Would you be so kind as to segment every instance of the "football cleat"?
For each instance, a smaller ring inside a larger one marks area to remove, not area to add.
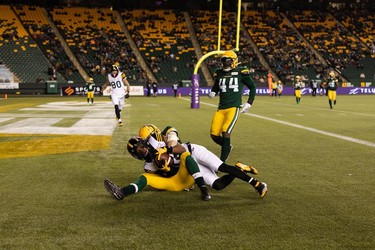
[[[112,194],[115,198],[115,199],[119,200],[123,200],[124,199],[124,195],[120,188],[112,182],[109,180],[104,180],[104,186],[108,192]]]
[[[119,127],[122,127],[123,125],[122,121],[119,122]]]
[[[262,182],[258,182],[255,187],[255,188],[259,194],[262,199],[266,194],[268,192],[267,185],[266,183]]]
[[[242,170],[242,171],[246,173],[250,173],[256,175],[258,174],[258,170],[253,167],[254,166],[244,164],[238,161],[235,165],[235,167],[236,167]]]
[[[202,200],[207,201],[211,200],[212,197],[211,196],[208,192],[207,188],[203,187],[201,189],[201,196]]]

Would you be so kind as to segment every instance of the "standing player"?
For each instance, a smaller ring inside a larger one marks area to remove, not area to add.
[[[111,99],[115,109],[115,114],[118,121],[119,127],[123,127],[123,123],[121,117],[121,112],[125,103],[124,97],[125,98],[129,98],[130,86],[129,82],[127,80],[125,73],[121,72],[118,67],[117,65],[112,65],[111,70],[111,74],[108,74],[108,79],[107,83],[103,86],[103,90],[109,85],[111,86],[112,90],[111,95]],[[125,91],[125,87],[126,85],[126,89]]]
[[[94,104],[94,99],[95,83],[93,82],[93,78],[89,78],[88,82],[86,83],[87,99],[87,104],[90,105]]]
[[[314,79],[312,80],[311,81],[310,86],[312,90],[312,97],[316,97],[317,90],[319,81],[320,80]]]
[[[220,159],[224,162],[226,161],[233,146],[230,144],[230,136],[237,121],[240,113],[246,113],[252,105],[256,94],[256,87],[254,82],[250,76],[250,73],[247,67],[238,67],[239,62],[236,53],[232,51],[226,51],[221,57],[222,68],[216,70],[214,74],[215,82],[208,97],[212,98],[219,94],[220,98],[218,108],[214,115],[212,120],[210,134],[214,142],[221,146],[221,154]],[[242,106],[242,110],[240,111],[242,100],[242,93],[245,84],[248,87],[250,91],[247,102]]]
[[[175,99],[177,97],[177,93],[179,88],[179,84],[180,83],[176,82],[172,84],[172,87],[174,94]]]
[[[278,97],[280,98],[281,95],[283,91],[283,85],[281,81],[279,80],[277,83],[277,87]]]
[[[334,108],[332,106],[332,101],[335,106],[336,104],[336,90],[338,87],[338,80],[336,77],[334,72],[332,71],[330,71],[329,74],[329,76],[327,80],[327,89],[330,108],[330,109]]]
[[[296,99],[296,103],[299,104],[301,100],[301,93],[302,83],[301,78],[298,74],[295,78],[295,81],[293,82],[294,92]]]
[[[272,93],[271,98],[273,96],[277,97],[277,88],[278,90],[277,85],[279,84],[275,81],[272,81],[271,87],[272,85]]]

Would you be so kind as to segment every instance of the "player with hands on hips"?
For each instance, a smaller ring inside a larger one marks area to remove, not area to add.
[[[213,117],[211,125],[211,137],[215,143],[221,146],[221,154],[220,159],[225,162],[226,161],[233,146],[230,144],[230,136],[239,117],[239,113],[246,113],[251,107],[254,101],[256,92],[256,87],[254,82],[250,75],[249,69],[245,66],[237,66],[241,63],[238,62],[237,54],[230,50],[223,53],[221,57],[221,61],[222,67],[216,70],[214,74],[214,84],[208,96],[212,98],[218,94],[220,98],[218,108]],[[248,87],[250,92],[246,103],[242,104],[242,95],[244,86]]]
[[[115,113],[117,121],[118,121],[119,127],[123,126],[123,123],[121,117],[121,112],[124,106],[125,102],[124,98],[129,98],[130,89],[130,85],[125,74],[119,70],[118,64],[117,66],[116,64],[111,66],[111,72],[107,77],[107,83],[103,85],[103,92],[108,85],[110,86],[112,90],[111,95],[111,99],[115,109]],[[126,91],[125,89],[126,86]]]

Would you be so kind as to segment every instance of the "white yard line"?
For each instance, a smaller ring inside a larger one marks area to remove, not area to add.
[[[375,143],[370,142],[350,137],[337,134],[321,130],[308,127],[292,123],[279,120],[273,118],[269,118],[264,116],[248,113],[246,113],[242,115],[245,115],[252,116],[257,118],[266,120],[274,122],[293,127],[309,131],[311,132],[325,135],[344,140],[364,145],[372,147],[375,147]],[[217,108],[217,104],[206,103],[204,102],[200,102],[200,104],[205,104],[203,105],[211,106]],[[185,98],[181,98],[188,101],[190,101],[190,99]],[[346,112],[349,113],[351,112]]]

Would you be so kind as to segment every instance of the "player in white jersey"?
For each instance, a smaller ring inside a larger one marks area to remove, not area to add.
[[[130,86],[129,82],[127,80],[125,73],[121,72],[118,67],[117,65],[112,65],[111,72],[111,74],[108,74],[108,79],[107,83],[103,86],[103,91],[108,85],[110,86],[112,90],[111,95],[111,99],[115,109],[115,113],[120,127],[124,125],[121,119],[121,112],[124,106],[125,102],[124,98],[129,98]],[[125,87],[126,85],[126,89],[125,91]]]
[[[175,156],[178,156],[173,158],[174,164],[179,164],[180,162],[179,155],[185,152],[189,152],[197,164],[204,179],[204,182],[216,190],[221,190],[227,187],[236,178],[240,179],[247,182],[254,187],[262,199],[268,191],[267,184],[259,181],[245,173],[257,174],[258,172],[254,167],[240,163],[238,162],[234,167],[225,163],[213,153],[203,146],[196,144],[185,143],[181,144],[176,130],[174,129],[166,135],[165,132],[170,130],[164,130],[161,135],[157,135],[157,130],[154,130],[147,138],[147,142],[150,147],[158,151],[156,156],[166,152]],[[145,151],[141,152],[141,156],[146,157],[149,152],[148,150],[144,148]],[[227,173],[227,175],[220,177],[216,174],[219,172]],[[143,134],[141,128],[139,135],[145,137],[146,134]],[[161,141],[156,138],[163,136],[164,141]],[[173,137],[170,135],[173,133]]]

